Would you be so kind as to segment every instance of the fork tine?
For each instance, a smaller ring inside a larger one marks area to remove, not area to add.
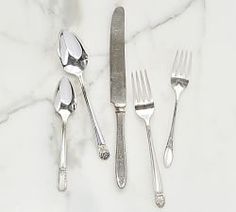
[[[174,76],[176,72],[174,71],[176,71],[177,63],[179,55],[179,51],[178,49],[175,55],[174,61],[172,67],[172,73]]]
[[[188,51],[186,51],[188,50],[184,51],[183,61],[181,73],[180,76],[181,74],[184,78],[186,76],[187,64],[187,62],[189,58]]]
[[[146,83],[144,79],[143,73],[144,72],[140,70],[140,76],[142,85],[142,89],[143,99],[148,101],[149,96],[148,96]]]
[[[192,53],[190,50],[190,55],[189,56],[187,68],[186,73],[187,76],[191,70],[192,64]]]
[[[138,100],[138,96],[137,91],[135,84],[135,81],[133,71],[131,74],[132,87],[133,93],[133,98],[135,104]]]
[[[178,64],[176,68],[176,75],[180,75],[181,73],[181,67],[183,66],[183,62],[184,52],[182,49],[179,57]]]
[[[138,75],[138,71],[136,71],[136,79],[137,91],[138,99],[139,103],[141,101],[143,101],[142,94],[141,85],[140,80]]]
[[[147,73],[146,69],[144,70],[145,76],[146,86],[149,100],[150,99],[152,99],[152,95],[150,83],[148,79]]]
[[[138,74],[138,82],[140,86],[140,96],[142,102],[143,100],[143,103],[146,99],[145,95],[144,88],[145,87],[142,80],[142,73],[140,69],[138,72],[137,70]]]

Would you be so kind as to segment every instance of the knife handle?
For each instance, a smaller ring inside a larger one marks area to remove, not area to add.
[[[124,188],[126,184],[127,180],[127,159],[126,154],[125,135],[125,108],[116,108],[117,128],[117,135],[116,152],[115,169],[117,184],[120,189]]]

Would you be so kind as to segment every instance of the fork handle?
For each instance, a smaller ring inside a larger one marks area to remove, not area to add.
[[[152,169],[153,183],[155,198],[155,202],[159,208],[162,208],[164,206],[165,202],[165,198],[163,194],[163,188],[160,171],[159,168],[155,151],[152,137],[151,133],[151,129],[149,124],[146,124],[146,128],[148,140],[150,156],[151,165]]]
[[[115,162],[115,171],[117,184],[120,189],[124,188],[126,184],[127,180],[127,159],[126,154],[125,135],[125,108],[116,108],[117,129],[116,151]]]
[[[166,147],[165,148],[163,162],[164,160],[164,166],[167,168],[169,168],[172,164],[174,156],[173,151],[174,134],[175,124],[176,117],[177,111],[178,100],[176,98],[175,104],[174,111],[173,115],[171,128],[169,136]]]

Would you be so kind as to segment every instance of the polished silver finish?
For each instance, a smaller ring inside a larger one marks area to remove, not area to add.
[[[168,168],[172,165],[174,155],[173,152],[174,132],[177,109],[178,102],[181,95],[184,90],[188,85],[189,81],[187,78],[187,76],[191,68],[192,60],[192,53],[188,51],[183,51],[177,51],[174,61],[172,69],[171,84],[172,87],[175,93],[175,103],[174,110],[170,132],[166,147],[164,153],[164,159],[163,157],[165,167]]]
[[[154,100],[153,100],[149,81],[147,75],[146,71],[142,71],[138,72],[135,72],[137,73],[131,75],[134,99],[134,103],[136,112],[139,117],[144,120],[146,126],[146,130],[148,139],[148,143],[149,147],[151,164],[153,180],[154,193],[155,197],[155,202],[158,207],[161,208],[165,205],[165,198],[163,192],[163,187],[159,168],[156,155],[152,137],[151,134],[150,120],[154,112]]]
[[[115,9],[112,17],[110,41],[110,100],[114,105],[116,114],[117,124],[117,136],[116,147],[115,170],[117,184],[119,188],[124,188],[126,184],[127,180],[127,159],[126,155],[125,134],[125,128],[126,94],[126,82],[125,59],[125,17],[124,8],[120,7]]]
[[[62,31],[59,36],[59,47],[58,52],[60,59],[65,71],[71,74],[76,76],[79,80],[81,88],[89,113],[91,121],[92,122],[96,137],[96,142],[99,155],[100,158],[105,160],[109,158],[110,154],[99,126],[92,108],[88,97],[86,91],[83,78],[83,72],[87,65],[88,61],[88,56],[83,47],[81,43],[78,39],[73,33],[65,31]]]
[[[76,99],[75,95],[74,90],[71,83],[66,77],[62,78],[59,84],[57,89],[55,98],[54,105],[56,112],[60,115],[62,122],[62,140],[59,161],[58,183],[58,190],[61,191],[65,191],[67,187],[67,157],[67,152],[66,131],[66,124],[68,119],[71,114],[76,108]]]

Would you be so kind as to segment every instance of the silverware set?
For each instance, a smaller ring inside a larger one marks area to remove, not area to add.
[[[126,96],[126,79],[125,56],[125,12],[123,7],[119,7],[115,9],[112,17],[110,33],[110,101],[114,106],[115,110],[117,127],[115,163],[115,176],[118,187],[121,189],[125,188],[127,181],[127,158],[125,132]],[[146,70],[142,70],[131,73],[131,79],[133,92],[134,108],[137,116],[144,121],[146,130],[150,157],[152,178],[154,194],[154,199],[157,206],[161,209],[165,204],[165,199],[161,174],[155,149],[157,144],[152,138],[150,122],[155,110],[154,100],[148,75]],[[59,43],[58,54],[64,71],[75,77],[78,81],[82,91],[88,110],[88,111],[95,134],[96,145],[99,156],[102,160],[108,159],[110,154],[103,135],[99,126],[86,91],[83,75],[83,73],[88,63],[88,56],[82,44],[76,35],[67,31],[62,31],[59,35]],[[76,109],[77,104],[75,91],[72,84],[68,78],[63,77],[59,83],[55,97],[54,106],[57,113],[61,117],[62,127],[62,138],[58,164],[59,168],[58,175],[58,191],[65,191],[67,188],[67,154],[66,125],[68,120],[71,115]],[[167,144],[163,156],[164,167],[168,168],[172,165],[173,159],[173,152],[174,130],[178,104],[180,96],[189,83],[188,77],[192,62],[192,55],[191,51],[185,50],[177,51],[172,68],[171,85],[175,93],[175,104],[171,128]]]

